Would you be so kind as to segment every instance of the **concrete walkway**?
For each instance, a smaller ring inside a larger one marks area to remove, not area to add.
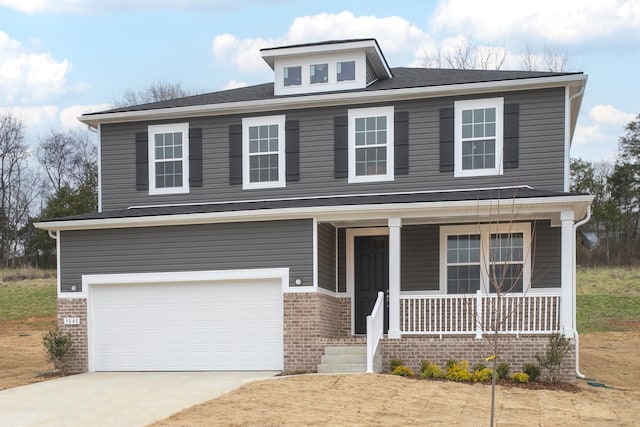
[[[101,373],[75,375],[0,391],[0,426],[18,427],[23,426],[83,426],[144,426],[167,417],[181,410],[217,397],[251,381],[272,377],[278,372],[137,372]]]

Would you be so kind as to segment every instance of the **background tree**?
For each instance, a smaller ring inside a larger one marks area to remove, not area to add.
[[[113,99],[113,104],[114,108],[119,108],[143,104],[174,99],[194,95],[195,91],[182,87],[181,83],[154,82],[148,88],[137,90],[126,90],[122,97]]]

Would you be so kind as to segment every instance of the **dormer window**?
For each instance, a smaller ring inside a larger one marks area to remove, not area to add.
[[[293,86],[300,86],[302,79],[302,66],[294,66],[292,67],[285,67],[283,71],[284,71],[284,87]]]
[[[310,84],[324,83],[328,83],[328,63],[322,64],[312,64],[310,67]]]
[[[356,70],[356,65],[355,61],[347,61],[343,62],[337,62],[337,82],[346,81],[352,81],[356,79],[356,75],[355,68]]]

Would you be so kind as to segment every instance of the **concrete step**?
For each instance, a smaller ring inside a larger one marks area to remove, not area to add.
[[[321,362],[318,366],[318,373],[362,373],[366,372],[366,346],[356,345],[351,345],[347,346],[326,346],[324,354],[321,358]]]
[[[366,363],[364,364],[318,364],[318,373],[362,373],[366,372]]]
[[[329,346],[325,347],[324,355],[333,355],[354,354],[363,354],[366,358],[366,345],[355,345],[353,346]]]

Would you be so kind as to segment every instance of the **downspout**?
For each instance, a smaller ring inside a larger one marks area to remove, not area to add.
[[[48,234],[52,239],[57,240],[58,238],[58,231],[50,230],[48,230]]]
[[[576,315],[576,301],[577,297],[576,276],[575,272],[576,266],[576,245],[575,240],[577,233],[577,228],[590,220],[592,212],[591,211],[591,205],[588,205],[586,216],[581,220],[575,223],[573,232],[574,236],[573,255],[574,268],[573,281],[573,293],[574,297],[573,302],[573,324],[576,326],[574,331],[575,335],[576,361],[576,376],[581,379],[585,379],[585,375],[582,374],[579,369],[579,335],[577,330]]]

